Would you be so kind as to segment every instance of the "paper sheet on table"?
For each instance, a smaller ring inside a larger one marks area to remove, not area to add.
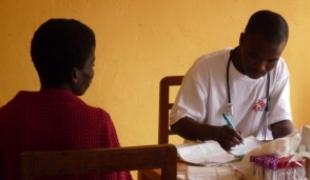
[[[246,154],[252,150],[260,146],[261,146],[262,143],[255,138],[256,137],[250,136],[248,137],[243,139],[243,144],[238,145],[234,147],[232,147],[230,153],[236,156],[242,156]]]
[[[177,146],[178,155],[179,155],[181,159],[187,162],[198,164],[217,163],[224,163],[229,162],[236,159],[234,155],[230,154],[226,151],[215,141],[205,141],[207,142],[197,143],[192,143],[180,145]]]
[[[226,151],[220,146],[218,142],[214,141],[207,141],[199,143],[191,143],[180,145],[177,146],[177,150],[180,157],[182,159],[187,162],[198,164],[223,163],[229,162],[238,158],[235,157],[242,156],[254,149],[260,146],[261,146],[262,143],[252,136],[243,139],[243,144],[238,145],[232,148],[229,154],[227,151]]]

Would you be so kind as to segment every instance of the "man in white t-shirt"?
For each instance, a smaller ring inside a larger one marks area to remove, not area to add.
[[[244,32],[240,34],[239,44],[236,48],[222,50],[203,56],[197,60],[187,73],[183,80],[182,84],[175,103],[172,109],[170,118],[171,130],[185,138],[191,140],[215,140],[219,142],[224,149],[228,150],[232,147],[242,142],[242,137],[251,136],[256,136],[262,139],[271,139],[285,136],[289,134],[293,131],[293,126],[289,98],[289,73],[284,59],[280,57],[286,45],[288,38],[288,25],[284,18],[279,14],[265,10],[256,12],[252,15],[248,23]]]

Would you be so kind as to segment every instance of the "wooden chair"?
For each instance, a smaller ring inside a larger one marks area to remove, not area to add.
[[[175,86],[180,86],[182,82],[183,78],[183,76],[168,76],[163,78],[160,82],[159,97],[159,122],[158,139],[158,143],[161,144],[167,144],[169,141],[169,135],[175,134],[174,133],[170,131],[169,124],[169,111],[172,107],[173,105],[174,104],[169,102],[170,88],[170,87]]]
[[[97,149],[89,150],[52,151],[25,152],[21,154],[21,180],[30,180],[36,177],[54,175],[73,175],[87,173],[96,173],[109,171],[130,170],[161,168],[162,180],[176,180],[176,160],[177,158],[175,146],[167,144],[168,145],[154,145],[138,146],[118,148]]]

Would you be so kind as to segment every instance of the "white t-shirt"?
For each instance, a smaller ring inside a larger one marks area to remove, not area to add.
[[[267,114],[267,118],[263,118],[264,110],[266,102],[266,97],[267,75],[257,79],[252,79],[245,75],[239,72],[231,62],[229,71],[230,89],[231,99],[233,106],[233,114],[232,119],[235,126],[245,137],[252,135],[262,139],[265,135],[266,126],[282,120],[292,120],[290,104],[289,73],[285,62],[281,57],[275,66],[270,72],[270,87],[269,91],[270,101],[270,109]],[[226,49],[203,56],[197,60],[189,70],[184,78],[180,89],[170,115],[170,124],[173,124],[183,117],[189,117],[198,122],[218,126],[226,125],[222,114],[226,112],[228,99],[226,80],[226,69],[230,54],[231,49]],[[268,129],[267,138],[272,138],[270,131]]]

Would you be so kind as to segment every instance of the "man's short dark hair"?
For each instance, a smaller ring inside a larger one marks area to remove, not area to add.
[[[288,25],[286,21],[281,15],[271,11],[267,10],[260,10],[262,11],[258,11],[251,16],[245,29],[245,34],[250,34],[259,33],[263,35],[266,39],[272,42],[282,42],[283,40],[287,41],[288,37],[289,31]]]
[[[73,67],[81,68],[83,67],[92,50],[95,46],[95,36],[93,31],[89,27],[82,23],[76,20],[72,19],[50,19],[44,23],[38,28],[34,34],[31,44],[31,52],[32,60],[38,73],[40,77],[41,83],[54,86],[60,85],[65,82],[68,82],[72,71]]]

